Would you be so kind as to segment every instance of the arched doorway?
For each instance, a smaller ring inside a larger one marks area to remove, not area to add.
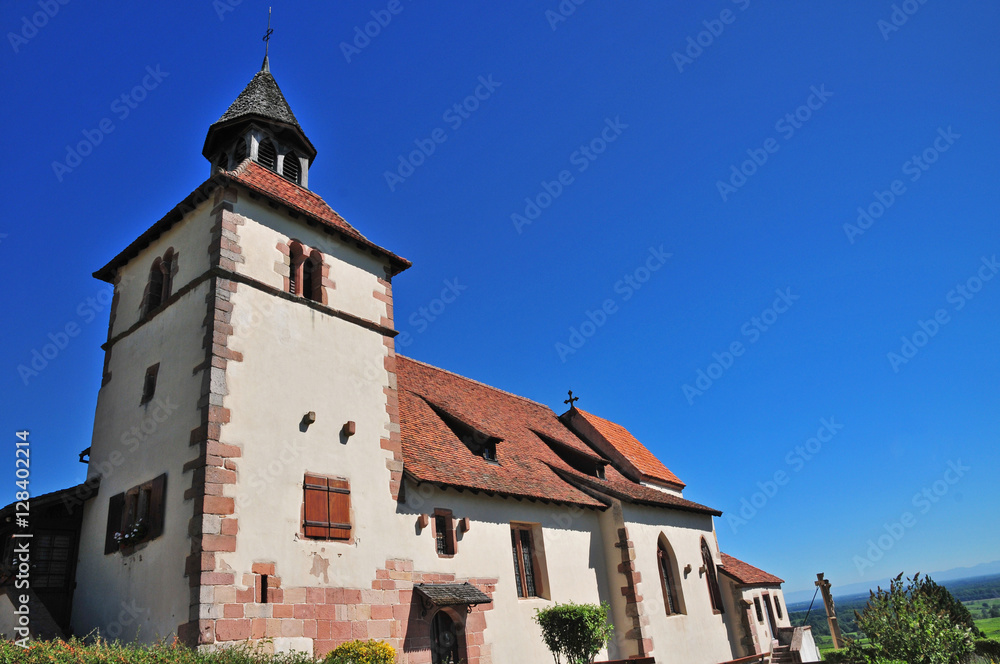
[[[460,622],[445,610],[439,610],[434,616],[431,623],[431,638],[432,664],[457,664],[465,661],[464,648],[461,632],[463,628]]]

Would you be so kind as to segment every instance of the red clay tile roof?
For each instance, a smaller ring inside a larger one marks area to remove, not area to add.
[[[587,447],[563,427],[551,409],[535,402],[405,357],[397,354],[396,363],[402,447],[405,472],[416,480],[512,496],[519,496],[603,508],[605,504],[561,479],[547,464],[564,465],[562,461],[531,429],[537,430],[561,442],[583,448]],[[473,454],[431,407],[429,402],[478,430],[503,439],[496,445],[499,464],[493,464]]]
[[[559,468],[554,470],[576,486],[633,503],[658,507],[668,507],[680,510],[706,514],[714,516],[721,516],[722,512],[709,507],[657,489],[635,483],[624,476],[611,465],[605,468],[605,478],[601,479],[584,475],[572,469]]]
[[[577,409],[580,415],[645,476],[683,487],[684,483],[673,473],[627,430],[620,425],[587,412]]]
[[[126,263],[200,204],[209,198],[216,188],[230,184],[241,185],[275,202],[280,203],[337,233],[344,239],[354,243],[389,261],[394,275],[411,266],[409,261],[371,242],[349,224],[317,194],[294,183],[250,160],[246,160],[233,171],[224,171],[217,173],[203,183],[162,218],[155,223],[106,265],[93,274],[96,278],[109,282],[113,281],[114,270]]]
[[[609,503],[608,496],[635,503],[717,515],[721,512],[665,492],[634,483],[609,465],[605,469],[605,479],[584,475],[567,464],[538,434],[596,460],[602,458],[563,425],[550,407],[397,354],[396,363],[402,447],[405,472],[414,480],[512,496],[520,496],[603,508]],[[485,434],[502,440],[496,444],[498,465],[473,454],[436,412],[435,407]]]
[[[779,585],[785,582],[784,580],[738,559],[726,553],[721,553],[722,563],[721,569],[725,573],[736,580],[742,585],[750,586],[759,585]]]

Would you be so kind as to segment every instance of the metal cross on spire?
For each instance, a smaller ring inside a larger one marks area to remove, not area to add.
[[[265,45],[265,57],[262,66],[262,71],[269,71],[269,63],[268,59],[269,43],[273,30],[271,27],[271,7],[269,7],[268,16],[268,23],[267,30],[263,38]]]
[[[568,392],[569,399],[565,400],[564,399],[564,403],[569,404],[570,408],[574,410],[575,406],[574,403],[579,400],[579,397],[573,397],[573,393],[571,389]]]

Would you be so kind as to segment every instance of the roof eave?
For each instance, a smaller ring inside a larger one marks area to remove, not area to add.
[[[237,124],[256,121],[265,125],[279,127],[296,133],[307,149],[307,156],[311,165],[318,152],[299,125],[286,122],[257,113],[250,112],[222,121],[218,121],[209,127],[203,147],[202,155],[209,159],[213,151],[213,136],[220,131],[231,127]]]
[[[600,506],[587,503],[539,497],[526,494],[519,494],[496,489],[488,489],[468,486],[463,484],[418,478],[410,469],[403,469],[404,477],[418,484],[427,484],[441,488],[451,488],[461,491],[469,491],[473,493],[483,493],[487,495],[520,500],[540,501],[560,505],[576,505],[581,507],[604,510],[609,506],[606,502],[595,496],[591,496],[595,500],[603,504]],[[590,493],[580,489],[584,493],[589,497]]]
[[[225,184],[235,184],[258,193],[272,202],[294,209],[297,213],[315,221],[328,232],[337,233],[344,241],[357,243],[388,260],[392,277],[412,266],[411,262],[362,237],[356,237],[331,226],[324,220],[304,209],[271,196],[266,190],[236,179],[225,172],[219,172],[204,182],[163,217],[152,225],[136,239],[104,266],[91,275],[97,279],[109,283],[114,283],[115,271],[134,258],[153,241],[168,230],[196,207],[205,201],[216,188]]]
[[[718,570],[735,581],[738,587],[747,588],[780,587],[785,581],[776,577],[776,581],[762,582],[755,582],[749,583],[742,580],[732,572],[726,569],[724,565],[718,565]]]

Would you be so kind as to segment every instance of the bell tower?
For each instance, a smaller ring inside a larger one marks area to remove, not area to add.
[[[284,610],[330,588],[367,588],[391,546],[402,479],[402,461],[395,367],[392,278],[411,263],[368,239],[308,188],[308,172],[317,153],[276,84],[266,55],[261,67],[223,115],[209,127],[202,152],[211,164],[209,177],[93,275],[115,287],[87,476],[100,492],[84,505],[72,621],[73,631],[148,641],[175,635],[188,644],[207,647],[249,639],[272,639],[275,648],[312,651],[318,635]],[[323,514],[315,517],[313,510],[317,490],[330,499]]]
[[[265,55],[261,68],[222,116],[209,127],[202,152],[211,164],[211,173],[233,170],[249,158],[264,167],[303,187],[308,188],[308,172],[317,152],[299,124],[270,71],[269,60]]]

